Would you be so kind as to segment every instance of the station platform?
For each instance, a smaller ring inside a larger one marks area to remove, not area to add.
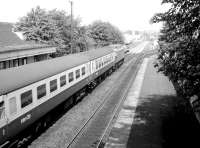
[[[198,140],[200,133],[200,125],[196,121],[192,114],[188,113],[185,109],[185,104],[180,101],[182,99],[176,96],[175,90],[171,82],[162,74],[157,72],[153,65],[155,59],[155,55],[154,57],[146,58],[143,62],[135,80],[130,89],[117,119],[113,126],[108,139],[104,147],[107,148],[154,148],[191,147],[199,147]],[[197,134],[198,136],[194,135]]]

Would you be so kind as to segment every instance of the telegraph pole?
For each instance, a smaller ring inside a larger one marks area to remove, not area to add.
[[[72,0],[68,1],[70,2],[71,13],[71,17],[70,28],[70,46],[71,50],[70,48],[70,53],[73,53],[73,1]]]

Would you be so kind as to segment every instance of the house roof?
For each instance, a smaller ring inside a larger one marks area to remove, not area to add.
[[[5,46],[0,46],[0,53],[10,52],[17,51],[27,50],[30,49],[28,50],[33,49],[39,49],[43,48],[56,47],[54,46],[43,44],[29,44],[31,43],[27,44],[28,43],[19,45]]]
[[[34,42],[26,41],[22,40],[12,31],[13,27],[13,24],[11,23],[4,22],[0,22],[0,53],[10,52],[15,51],[17,51],[29,49],[29,50],[32,49],[45,48],[54,47],[54,46],[43,44],[37,44]]]
[[[11,23],[0,22],[0,46],[4,46],[15,45],[19,45],[24,44],[24,41],[19,38],[13,31],[12,33],[13,24]]]

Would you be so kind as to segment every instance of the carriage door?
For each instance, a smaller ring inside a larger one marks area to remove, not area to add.
[[[6,137],[7,127],[7,123],[6,125],[7,121],[5,113],[5,103],[2,96],[0,96],[0,141],[4,141]]]

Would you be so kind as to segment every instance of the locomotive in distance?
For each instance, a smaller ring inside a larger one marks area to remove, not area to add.
[[[111,46],[102,48],[65,56],[49,60],[26,65],[0,71],[0,143],[1,147],[5,146],[20,137],[21,133],[31,126],[34,131],[37,131],[41,124],[45,124],[48,122],[50,114],[47,114],[57,106],[63,103],[66,105],[70,105],[76,102],[78,98],[77,96],[86,91],[91,87],[93,83],[109,73],[114,69],[122,64],[123,64],[125,56],[125,48],[122,46]]]

